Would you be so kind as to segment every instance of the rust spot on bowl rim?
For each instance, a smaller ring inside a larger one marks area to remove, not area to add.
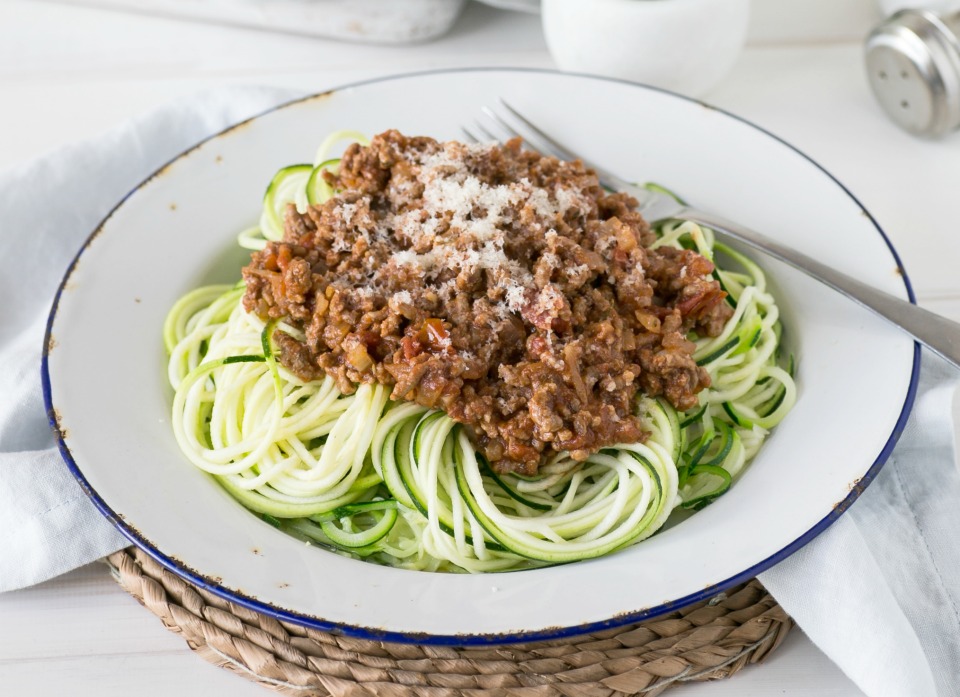
[[[60,410],[53,406],[52,413],[53,420],[56,429],[60,435],[61,439],[65,441],[69,438],[69,431],[63,424],[62,416]]]
[[[172,168],[174,164],[177,160],[174,160],[164,165],[155,172],[152,179],[158,179],[164,177]]]
[[[299,103],[304,103],[324,101],[332,97],[338,90],[332,89],[334,90],[329,90],[309,96],[299,101]]]
[[[866,489],[869,482],[864,482],[862,478],[858,478],[847,484],[847,489],[849,493],[844,499],[834,504],[832,508],[834,513],[838,515],[845,513],[854,502],[859,499]]]

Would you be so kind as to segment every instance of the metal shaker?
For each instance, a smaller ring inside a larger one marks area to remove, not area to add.
[[[893,121],[911,133],[936,139],[960,127],[960,12],[943,16],[927,10],[906,9],[895,13],[873,30],[866,40],[865,55],[868,78],[875,96]]]

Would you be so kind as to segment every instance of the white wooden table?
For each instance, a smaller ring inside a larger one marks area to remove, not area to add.
[[[535,18],[472,6],[451,34],[434,43],[405,48],[368,47],[22,0],[1,0],[0,5],[0,169],[22,162],[66,143],[95,134],[163,101],[207,87],[231,83],[283,85],[317,91],[376,75],[438,67],[486,65],[552,67]],[[875,106],[863,74],[859,39],[867,31],[869,15],[863,0],[845,8],[846,29],[834,25],[817,41],[772,42],[769,37],[791,32],[755,30],[754,36],[768,39],[749,46],[732,74],[708,99],[773,131],[817,159],[854,192],[888,232],[913,280],[921,305],[960,320],[960,276],[954,270],[960,255],[960,235],[956,234],[960,175],[960,135],[939,143],[919,141],[897,130]],[[0,695],[95,697],[231,694],[236,697],[268,694],[265,690],[194,657],[182,641],[116,586],[103,565],[92,565],[31,589],[0,595]],[[797,630],[764,666],[749,668],[729,681],[675,688],[674,697],[759,697],[775,694],[796,697],[861,697],[862,693]],[[766,22],[794,0],[755,0]],[[815,26],[814,6],[827,7],[827,2],[810,0],[795,26]]]

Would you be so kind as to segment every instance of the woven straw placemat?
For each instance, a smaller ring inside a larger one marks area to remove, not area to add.
[[[755,578],[706,601],[640,623],[564,639],[493,647],[464,647],[420,646],[358,639],[289,624],[236,605],[196,587],[156,563],[139,549],[132,548],[112,554],[107,560],[121,586],[183,638],[204,659],[285,694],[306,697],[480,697],[545,697],[549,696],[602,697],[630,694],[651,697],[678,683],[726,678],[751,663],[759,662],[777,648],[794,623]]]

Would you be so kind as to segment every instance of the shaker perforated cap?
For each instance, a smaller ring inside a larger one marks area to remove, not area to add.
[[[873,92],[884,109],[897,124],[914,134],[931,137],[939,137],[960,126],[960,13],[946,17],[924,10],[903,10],[893,15],[873,30],[867,39],[865,56],[868,76]]]

